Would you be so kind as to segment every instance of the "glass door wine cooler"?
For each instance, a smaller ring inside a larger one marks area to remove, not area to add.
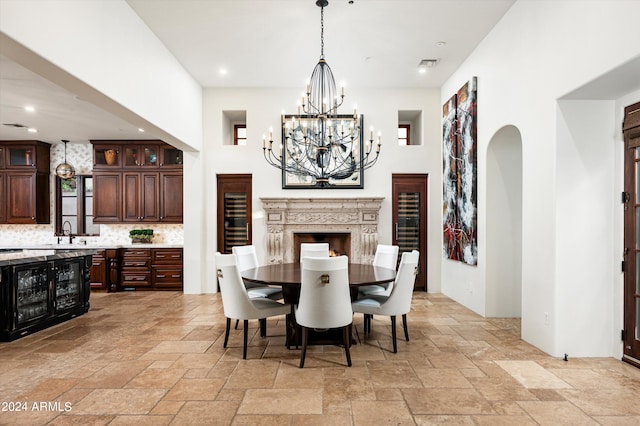
[[[88,311],[90,286],[89,271],[91,263],[91,255],[48,261],[38,261],[19,265],[2,267],[0,273],[0,341],[11,341],[82,314]]]

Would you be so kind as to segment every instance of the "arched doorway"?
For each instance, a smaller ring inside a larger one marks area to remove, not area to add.
[[[516,127],[509,125],[498,130],[489,143],[487,152],[486,213],[486,253],[487,257],[486,278],[485,317],[521,317],[522,307],[522,168],[522,141],[520,132]]]

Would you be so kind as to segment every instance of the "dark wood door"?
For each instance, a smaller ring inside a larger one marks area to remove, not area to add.
[[[122,218],[122,173],[101,173],[95,174],[93,180],[94,188],[93,207],[94,223],[116,223],[121,222]]]
[[[233,246],[245,245],[252,244],[252,224],[251,220],[252,204],[252,175],[248,174],[219,174],[217,178],[217,250],[223,253],[230,253]]]
[[[428,174],[392,174],[392,209],[393,231],[393,244],[399,246],[400,255],[404,252],[415,250],[420,252],[419,270],[413,290],[427,291],[427,260],[427,202]]]
[[[183,176],[182,171],[178,172],[164,172],[160,173],[160,220],[163,222],[178,223],[183,223]]]
[[[640,214],[640,154],[640,102],[625,108],[624,132],[625,148],[625,162],[624,169],[625,189],[624,198],[625,202],[624,211],[625,233],[624,264],[624,341],[623,360],[640,367]]]

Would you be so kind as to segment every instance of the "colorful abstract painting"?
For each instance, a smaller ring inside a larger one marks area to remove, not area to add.
[[[474,77],[443,105],[443,254],[446,258],[463,262],[472,265],[477,265],[477,154],[476,150],[477,138],[476,114],[477,100],[477,79]]]

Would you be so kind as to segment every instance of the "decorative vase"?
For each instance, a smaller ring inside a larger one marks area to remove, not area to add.
[[[104,151],[104,155],[107,165],[114,165],[117,161],[117,151],[113,149],[109,149]]]

